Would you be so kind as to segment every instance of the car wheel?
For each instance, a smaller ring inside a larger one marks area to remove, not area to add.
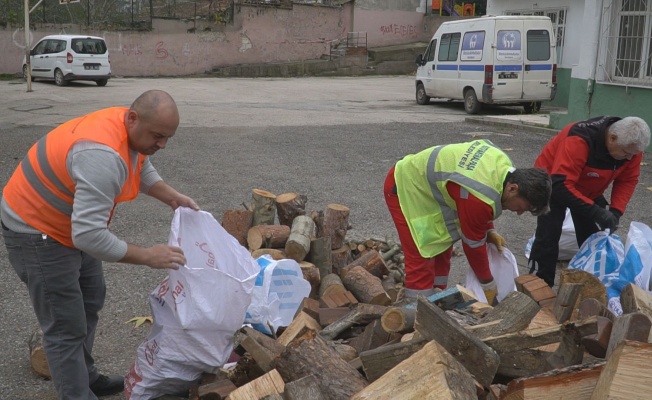
[[[422,83],[417,84],[416,93],[416,98],[417,104],[421,105],[425,105],[429,104],[431,97],[426,95],[425,89]]]
[[[541,107],[541,102],[531,102],[529,103],[524,103],[523,105],[525,113],[530,114],[538,113],[540,111]]]
[[[64,79],[64,76],[61,70],[60,69],[56,69],[54,75],[55,82],[57,86],[65,86],[69,83]]]
[[[108,79],[98,79],[100,80],[96,80],[96,84],[101,87],[103,87],[107,85],[108,81]]]
[[[27,80],[27,65],[24,65],[23,68],[23,78],[26,82]],[[34,81],[34,77],[32,76],[31,75],[31,79],[32,83]]]
[[[469,114],[476,114],[481,110],[481,105],[478,100],[475,91],[472,89],[468,89],[464,94],[464,103],[465,111]]]

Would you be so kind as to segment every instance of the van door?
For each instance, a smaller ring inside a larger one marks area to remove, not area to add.
[[[46,46],[48,39],[43,40],[36,45],[32,51],[33,53],[30,57],[31,68],[33,77],[43,77],[47,75],[45,75],[44,58],[46,51]]]
[[[524,58],[522,45],[524,38],[522,37],[523,27],[523,20],[519,19],[497,19],[494,39],[495,41],[494,66],[494,81],[493,100],[497,102],[516,100],[521,100],[523,89],[523,70]]]
[[[435,70],[433,82],[436,93],[440,97],[455,99],[462,99],[462,94],[458,92],[458,58],[461,36],[460,32],[442,34],[435,64]]]
[[[555,53],[552,48],[552,36],[550,23],[543,20],[534,20],[526,24],[525,33],[526,37],[525,46],[525,55],[523,89],[523,99],[530,100],[550,100],[552,96],[552,92],[553,84],[552,80],[553,72],[553,65],[555,62]]]
[[[430,43],[423,56],[423,60],[424,64],[418,67],[417,72],[417,80],[420,80],[423,84],[427,95],[431,97],[437,97],[434,91],[433,79],[434,61],[437,42],[437,39],[433,39]]]
[[[485,74],[484,70],[483,57],[490,57],[492,54],[484,54],[484,50],[486,35],[485,30],[476,30],[464,32],[462,39],[462,45],[460,55],[458,94],[463,95],[465,88],[469,87],[473,88],[477,97],[482,100],[482,89],[484,82]]]

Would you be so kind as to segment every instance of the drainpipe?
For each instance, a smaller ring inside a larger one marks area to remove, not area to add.
[[[594,42],[590,44],[593,45],[595,49],[595,53],[594,62],[587,83],[587,92],[589,96],[587,104],[588,106],[589,115],[590,117],[591,102],[594,91],[595,81],[599,60],[600,47],[601,39],[601,35],[602,23],[604,15],[604,7],[603,0],[596,0],[596,6],[599,13],[598,25],[596,33],[594,38]]]

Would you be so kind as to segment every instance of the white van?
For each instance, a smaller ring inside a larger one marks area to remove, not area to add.
[[[98,86],[105,86],[111,77],[111,71],[108,48],[103,38],[94,36],[76,35],[50,35],[41,39],[30,52],[31,79],[41,79],[54,80],[57,86],[64,86],[74,80],[86,80],[95,81]],[[27,67],[26,58],[23,56],[23,77],[27,80]]]
[[[522,105],[527,113],[539,112],[542,101],[554,100],[556,92],[556,62],[555,41],[550,18],[541,16],[489,16],[477,18],[444,22],[436,32],[425,52],[417,57],[416,90],[416,100],[419,105],[428,104],[431,97],[464,100],[465,111],[470,114],[479,113],[482,104]]]

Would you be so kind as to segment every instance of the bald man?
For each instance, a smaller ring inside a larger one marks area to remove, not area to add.
[[[117,107],[100,110],[67,122],[54,129],[32,146],[4,188],[0,207],[3,235],[10,262],[21,280],[26,284],[34,310],[43,334],[43,343],[51,374],[60,400],[90,400],[124,391],[123,376],[109,376],[99,373],[91,356],[99,313],[105,301],[106,288],[101,261],[136,264],[158,269],[176,269],[186,261],[181,248],[161,244],[143,248],[119,239],[108,228],[115,207],[118,203],[134,199],[141,192],[154,197],[174,209],[181,206],[199,209],[194,200],[180,193],[164,182],[147,157],[166,147],[168,140],[174,136],[179,123],[179,113],[175,102],[168,93],[153,89],[138,97],[129,108]]]

